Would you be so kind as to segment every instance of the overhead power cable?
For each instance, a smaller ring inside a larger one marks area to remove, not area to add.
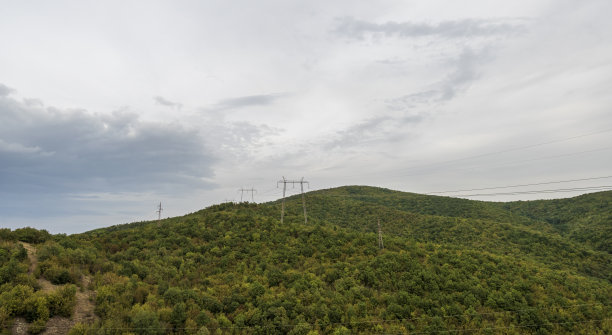
[[[606,185],[602,186],[578,187],[559,189],[536,190],[490,193],[448,195],[454,197],[464,197],[487,196],[516,195],[525,194],[546,194],[563,193],[574,192],[597,191],[605,191],[612,190],[612,185]],[[366,195],[360,194],[328,194],[324,196],[327,197],[357,198],[365,199],[370,198],[385,198],[389,195],[382,195],[378,194],[374,195],[370,194]],[[319,194],[312,194],[311,197],[317,197]]]
[[[454,195],[454,197],[464,197],[487,196],[512,195],[529,194],[559,193],[575,192],[586,191],[601,191],[612,190],[612,184],[607,186],[580,187],[574,188],[560,189],[542,190],[522,191],[495,193],[468,194],[464,194]]]
[[[564,138],[560,138],[548,141],[522,146],[510,148],[498,151],[490,152],[443,161],[436,162],[408,167],[384,171],[389,175],[396,176],[406,176],[411,174],[406,172],[419,169],[429,169],[437,167],[444,166],[454,163],[465,161],[473,159],[498,155],[511,152],[524,150],[534,148],[551,144],[564,142],[609,132],[612,132],[612,128],[611,128]],[[360,173],[344,176],[347,177],[355,177],[376,174],[380,174],[382,171],[372,171],[370,172]],[[609,149],[607,148],[603,148],[601,149],[591,150],[577,153],[577,154],[597,151]],[[558,156],[551,156],[550,158],[555,158]]]
[[[523,150],[551,144],[563,142],[594,135],[608,132],[612,131],[612,128],[580,135],[548,141],[524,146],[516,147],[498,151],[481,154],[460,158],[442,162],[421,166],[424,167],[447,164],[471,159],[484,157],[506,153],[510,152]],[[413,168],[419,168],[418,166]]]
[[[482,188],[466,189],[447,191],[441,191],[424,193],[428,195],[437,194],[451,193],[464,192],[478,191],[485,190],[502,189],[520,187],[533,186],[553,184],[565,183],[581,181],[595,180],[612,178],[612,175],[606,176],[587,178],[576,179],[556,181],[544,182],[539,183],[521,184]]]

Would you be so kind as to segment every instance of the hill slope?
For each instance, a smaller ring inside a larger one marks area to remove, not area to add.
[[[547,223],[563,236],[571,240],[588,245],[595,249],[612,253],[612,199],[611,192],[599,192],[568,199],[561,199],[545,201],[513,202],[500,204],[501,207],[513,213],[532,219]]]
[[[287,214],[284,225],[280,225],[280,201],[263,204],[221,204],[178,218],[116,226],[71,236],[55,235],[38,244],[38,276],[78,284],[81,276],[92,275],[90,288],[96,291],[95,311],[101,320],[89,325],[76,325],[73,334],[84,334],[90,331],[119,334],[129,331],[136,334],[202,334],[215,333],[240,334],[377,333],[400,334],[474,333],[491,334],[606,334],[612,331],[612,257],[600,244],[584,243],[575,234],[581,225],[591,224],[585,217],[602,217],[595,229],[603,246],[609,237],[605,218],[609,217],[612,192],[591,195],[557,205],[553,202],[500,204],[420,195],[367,187],[344,187],[307,193],[309,223],[304,225],[300,197],[291,197],[286,202]],[[8,278],[0,288],[0,302],[15,298],[11,293],[17,285]],[[385,248],[380,250],[377,244],[376,221],[382,221]],[[23,261],[16,246],[15,259],[8,257],[15,265]],[[570,206],[586,208],[586,212],[575,215]],[[7,321],[20,312],[5,312]],[[553,220],[548,217],[563,218],[564,226]],[[29,312],[33,321],[37,312]],[[13,248],[17,243],[5,242]],[[27,271],[27,264],[18,269]]]

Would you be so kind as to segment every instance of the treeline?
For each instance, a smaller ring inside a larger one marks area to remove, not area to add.
[[[51,239],[52,235],[48,231],[44,230],[38,230],[34,228],[28,227],[21,228],[13,230],[6,228],[0,228],[0,241],[20,241],[30,243],[41,243]]]

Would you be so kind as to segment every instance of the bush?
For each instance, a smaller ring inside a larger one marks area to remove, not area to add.
[[[28,257],[27,250],[20,244],[18,244],[17,248],[14,252],[13,250],[13,258],[17,259],[19,261],[23,261],[27,259]]]
[[[65,285],[52,293],[48,295],[49,309],[51,316],[55,316],[56,315],[66,317],[70,317],[76,303],[76,290],[77,290],[75,285]]]
[[[0,329],[3,329],[9,325],[10,315],[6,308],[4,307],[0,307]]]
[[[16,239],[16,237],[14,233],[8,228],[0,228],[0,240],[9,241],[15,241]]]
[[[36,273],[38,273],[51,282],[56,285],[61,285],[70,283],[77,284],[80,278],[80,274],[77,268],[73,268],[69,269],[62,267],[48,261],[40,263]]]
[[[46,329],[46,324],[47,320],[40,319],[36,319],[33,323],[32,322],[28,328],[28,333],[33,334],[38,334],[42,332]]]
[[[143,335],[148,334],[163,334],[164,332],[158,318],[157,314],[153,311],[148,308],[139,305],[135,305],[132,309],[130,319],[132,328],[135,333]]]
[[[43,276],[54,284],[58,285],[65,284],[71,282],[70,274],[68,270],[69,269],[62,268],[57,266],[53,266],[43,273]]]
[[[76,325],[71,328],[67,335],[87,335],[88,333],[88,326],[82,323],[77,323]]]
[[[51,235],[48,231],[44,230],[39,230],[29,227],[16,229],[13,233],[17,240],[29,243],[41,243],[46,241],[50,239]]]
[[[49,319],[50,316],[47,298],[38,294],[33,295],[23,302],[24,308],[24,315],[27,321],[30,322],[40,319],[45,321]]]
[[[33,295],[33,288],[28,286],[22,285],[15,285],[10,291],[4,292],[0,295],[0,300],[3,306],[9,314],[14,315],[23,315],[25,311],[25,307],[24,302]]]

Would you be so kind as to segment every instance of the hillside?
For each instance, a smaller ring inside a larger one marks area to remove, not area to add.
[[[612,192],[603,192],[570,199],[530,202],[494,203],[414,194],[369,187],[352,186],[307,193],[308,224],[304,223],[300,196],[287,198],[285,224],[280,226],[280,201],[262,204],[224,203],[181,217],[154,222],[144,222],[115,226],[76,235],[50,235],[31,230],[1,230],[0,261],[0,325],[9,333],[15,317],[23,317],[33,325],[31,332],[42,331],[45,321],[75,304],[75,292],[94,291],[96,322],[75,325],[70,334],[210,334],[377,334],[607,334],[612,332],[612,258],[609,248]],[[28,259],[18,240],[32,243],[37,249],[38,263],[30,274]],[[42,292],[35,277],[45,278],[59,286],[64,295]],[[378,249],[376,221],[381,220],[385,249]],[[90,284],[81,280],[91,275]]]
[[[535,220],[547,223],[561,235],[571,240],[588,245],[594,249],[612,253],[612,197],[609,192],[599,192],[568,199],[562,199],[546,201],[513,202],[501,204],[502,208],[519,215]]]

